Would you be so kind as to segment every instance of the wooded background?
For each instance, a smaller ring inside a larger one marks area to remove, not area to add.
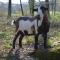
[[[8,0],[8,3],[5,4],[5,3],[0,2],[0,16],[7,15],[9,17],[7,18],[12,17],[10,16],[14,14],[23,15],[28,15],[29,14],[33,16],[34,15],[34,11],[33,10],[36,6],[43,5],[45,4],[48,8],[50,13],[51,11],[55,16],[55,11],[60,11],[60,0],[48,0],[42,1],[38,0],[39,2],[34,1],[36,0],[28,0],[28,3],[23,3],[22,0],[18,0],[20,1],[20,4],[12,4],[12,0]]]

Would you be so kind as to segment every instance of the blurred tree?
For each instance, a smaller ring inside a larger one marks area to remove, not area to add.
[[[29,0],[29,4],[30,12],[32,16],[34,15],[34,11],[32,10],[34,10],[34,6],[35,0]]]
[[[39,1],[40,3],[40,0]]]
[[[60,2],[60,0],[56,0],[56,2]]]
[[[12,17],[11,16],[11,0],[9,0],[8,7],[8,18]]]
[[[22,15],[24,15],[23,10],[22,4],[21,0],[20,1],[20,3]]]
[[[54,1],[52,0],[52,15],[53,13],[53,7],[54,3],[53,5]]]
[[[48,9],[48,15],[49,13],[49,0],[45,0],[46,4],[46,6]]]
[[[55,16],[56,8],[56,0],[55,0],[54,4],[55,2],[54,6],[55,4],[54,9],[54,14]]]

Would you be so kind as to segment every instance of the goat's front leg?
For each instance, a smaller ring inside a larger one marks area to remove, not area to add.
[[[38,48],[38,36],[40,35],[36,34],[35,37],[35,42],[34,49],[37,50]]]
[[[43,33],[45,34],[42,34],[44,41],[44,47],[46,50],[47,46],[47,33]]]

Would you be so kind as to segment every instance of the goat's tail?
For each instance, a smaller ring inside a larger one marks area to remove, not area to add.
[[[12,20],[11,25],[14,25],[15,21],[16,20]]]
[[[18,30],[19,26],[18,22],[14,20],[13,19],[11,23],[12,27],[14,24],[16,28],[15,31],[16,32]]]

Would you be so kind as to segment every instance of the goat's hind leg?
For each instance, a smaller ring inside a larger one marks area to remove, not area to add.
[[[24,33],[22,32],[20,32],[19,43],[19,47],[22,48],[22,40],[24,36]]]
[[[15,35],[14,39],[13,40],[13,49],[15,49],[15,43],[20,33],[20,31],[18,31]]]

